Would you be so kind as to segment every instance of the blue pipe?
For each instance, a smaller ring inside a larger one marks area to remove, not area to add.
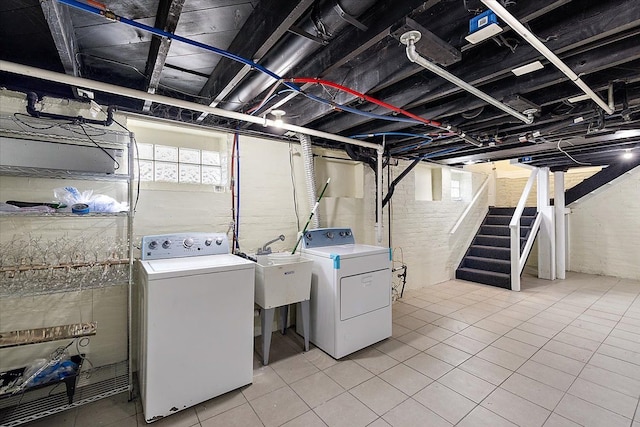
[[[438,155],[447,154],[451,152],[455,152],[465,147],[454,147],[456,148],[452,148],[438,151],[427,154],[420,157],[423,159],[434,157]]]
[[[401,132],[381,132],[379,133],[367,134],[363,134],[351,135],[350,138],[365,139],[365,138],[385,136],[393,136],[416,137],[434,139],[430,135],[426,134],[409,133]]]
[[[340,105],[328,100],[316,96],[311,94],[304,93],[301,88],[293,83],[284,81],[282,77],[259,64],[230,52],[153,27],[120,16],[110,11],[105,10],[74,0],[57,0],[61,3],[91,13],[99,15],[111,20],[117,21],[159,36],[180,41],[184,43],[210,51],[227,58],[249,66],[269,76],[278,81],[290,89],[305,96],[310,99],[337,109],[372,118],[389,121],[400,122],[405,122],[415,124],[424,124],[414,119],[380,115],[359,110],[351,107]]]

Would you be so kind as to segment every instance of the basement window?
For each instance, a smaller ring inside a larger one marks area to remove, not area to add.
[[[134,167],[136,176],[143,182],[160,182],[186,184],[194,184],[211,185],[215,187],[223,187],[227,184],[226,153],[214,151],[155,144],[138,143],[138,152],[137,159],[139,163],[139,169]]]

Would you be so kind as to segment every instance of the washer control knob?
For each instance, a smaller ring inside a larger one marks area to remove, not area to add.
[[[150,242],[148,246],[149,246],[149,249],[153,250],[157,248],[158,244],[158,242],[154,240]]]
[[[339,233],[340,237],[344,237],[346,236],[346,232],[344,231],[340,231]]]
[[[344,233],[346,233],[346,236],[351,236],[352,234],[353,233],[349,230],[348,230]]]
[[[171,246],[172,242],[171,240],[166,240],[162,243],[162,247],[165,249],[167,249]]]
[[[334,233],[330,231],[326,233],[326,237],[329,239],[333,239],[334,237]]]
[[[192,247],[194,243],[194,239],[189,237],[183,240],[183,246],[186,248],[190,248]]]
[[[213,241],[211,238],[207,238],[204,243],[206,247],[207,246],[211,246],[211,245]]]
[[[217,237],[215,241],[216,245],[220,246],[222,244],[223,240],[221,237]]]

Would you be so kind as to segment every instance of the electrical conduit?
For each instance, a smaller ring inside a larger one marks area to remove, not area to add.
[[[421,56],[416,52],[415,43],[419,41],[421,37],[420,31],[410,31],[401,35],[401,42],[406,45],[406,53],[409,60],[432,72],[466,91],[527,124],[533,123],[533,115],[526,116],[485,93],[426,59]]]
[[[614,114],[614,109],[603,100],[585,83],[581,80],[579,76],[556,55],[541,41],[496,0],[480,0],[487,6],[518,34],[562,72],[564,74],[599,106],[609,114]]]

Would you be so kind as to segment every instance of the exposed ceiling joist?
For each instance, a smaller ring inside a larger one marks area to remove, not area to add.
[[[239,34],[232,42],[228,50],[240,56],[259,62],[264,56],[280,39],[288,30],[309,8],[313,4],[313,0],[298,1],[294,0],[267,0],[254,10],[245,23]],[[200,96],[208,97],[212,100],[219,97],[221,92],[231,92],[227,87],[242,70],[244,65],[226,58],[222,58],[199,93]]]
[[[147,86],[146,90],[150,93],[155,93],[160,82],[161,74],[167,58],[171,44],[171,39],[161,37],[154,35],[152,39],[146,66]],[[170,33],[174,33],[184,6],[185,0],[160,0],[155,22],[155,27]],[[144,102],[143,112],[149,112],[152,102],[148,100]]]
[[[603,19],[603,15],[592,14],[587,21],[582,21],[576,16],[571,24],[582,29],[572,31],[566,27],[566,21],[549,28],[548,32],[555,32],[562,35],[558,39],[550,40],[549,47],[555,51],[561,53],[560,57],[566,58],[573,49],[580,49],[589,43],[593,43],[607,38],[602,34],[606,34],[610,37],[617,32],[626,32],[630,28],[640,26],[640,7],[629,13],[622,13],[636,0],[626,0],[609,9],[601,6],[597,8],[604,14],[611,13],[610,19]],[[512,77],[511,69],[540,58],[539,54],[530,46],[520,46],[514,54],[507,50],[502,57],[484,54],[481,50],[468,53],[474,58],[452,68],[455,75],[475,86],[479,86],[500,78]],[[390,88],[380,93],[386,102],[406,108],[413,108],[460,92],[460,89],[437,78],[431,78],[425,82],[421,75],[402,83],[400,88]],[[324,129],[329,128],[334,132],[342,132],[371,120],[364,117],[343,115],[332,119],[330,123],[319,127]],[[378,114],[384,114],[389,112],[381,108],[377,107],[370,110]],[[389,93],[389,97],[383,96]]]
[[[70,15],[69,8],[60,4],[54,0],[42,0],[40,3],[43,13],[48,25],[54,42],[64,69],[67,74],[80,77],[81,73],[76,56],[78,52],[78,45]]]

